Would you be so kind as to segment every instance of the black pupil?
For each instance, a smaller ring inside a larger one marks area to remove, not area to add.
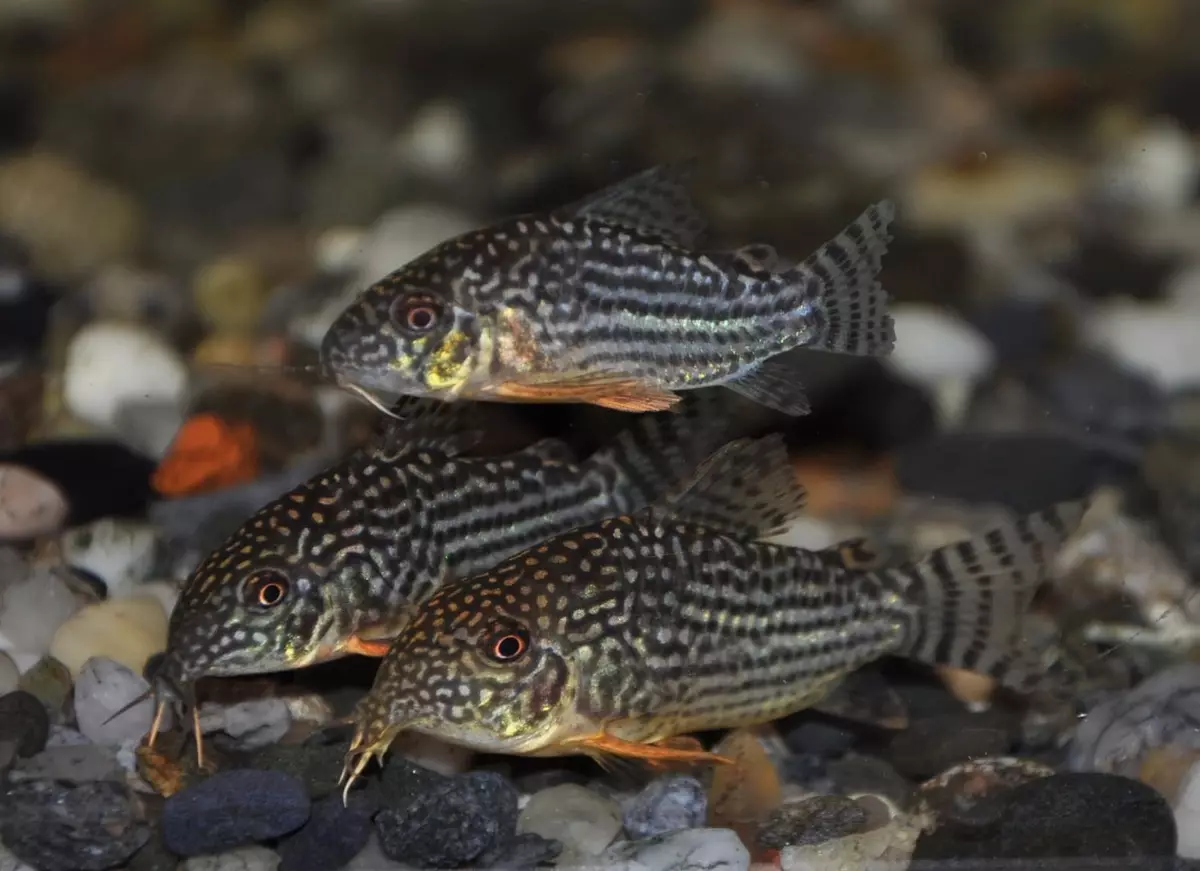
[[[260,596],[261,600],[266,604],[275,604],[282,596],[282,588],[280,584],[276,582],[268,582],[262,589]]]
[[[433,313],[428,307],[420,306],[411,310],[409,314],[409,322],[412,327],[416,329],[426,329],[432,324],[433,318]]]
[[[520,639],[515,636],[510,635],[503,638],[497,643],[497,654],[503,659],[508,659],[516,656],[520,653],[522,646]]]

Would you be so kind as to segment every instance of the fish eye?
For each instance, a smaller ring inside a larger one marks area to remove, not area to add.
[[[247,604],[256,607],[269,609],[277,605],[284,600],[289,589],[289,583],[286,577],[277,571],[263,571],[253,575],[245,582],[244,595]]]
[[[414,334],[424,334],[435,328],[441,319],[442,308],[438,300],[426,294],[411,293],[402,297],[394,303],[391,313],[394,322],[407,332]]]
[[[495,660],[501,662],[511,662],[521,657],[528,648],[528,637],[524,632],[509,630],[495,637],[490,643],[488,650],[489,655]]]

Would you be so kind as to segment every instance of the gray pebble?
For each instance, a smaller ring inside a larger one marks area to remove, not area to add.
[[[75,785],[61,781],[41,780],[12,785],[0,798],[0,838],[14,855],[41,871],[105,871],[125,862],[150,839],[150,829],[142,817],[140,805],[129,789],[122,784],[107,781]]]
[[[652,837],[673,831],[704,826],[707,813],[707,797],[703,785],[694,777],[683,775],[673,775],[656,779],[645,787],[641,792],[626,803],[623,814],[623,827],[628,837],[633,840]]]

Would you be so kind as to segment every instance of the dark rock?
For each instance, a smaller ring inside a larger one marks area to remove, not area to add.
[[[1116,296],[1145,300],[1161,299],[1165,282],[1183,265],[1183,256],[1175,252],[1160,253],[1136,248],[1128,241],[1111,231],[1088,231],[1074,250],[1070,259],[1052,269],[1058,276],[1090,297],[1100,299]]]
[[[703,826],[707,815],[707,797],[703,785],[694,777],[683,775],[674,775],[658,778],[650,783],[637,795],[628,801],[623,810],[623,825],[626,835],[632,840],[652,837],[676,830]]]
[[[919,795],[922,805],[932,811],[940,823],[980,827],[988,825],[998,819],[1008,806],[1010,793],[1015,787],[1039,778],[1054,775],[1054,770],[1035,761],[1009,757],[1003,757],[969,762],[955,766],[920,786]]]
[[[1164,419],[1166,398],[1164,390],[1147,376],[1127,369],[1110,356],[1099,351],[1082,351],[1043,369],[1027,380],[1028,385],[1045,404],[1052,415],[1064,423],[1071,424],[1083,433],[1100,434],[1140,441],[1158,429]]]
[[[315,739],[302,744],[290,745],[274,744],[253,752],[247,759],[247,766],[256,769],[277,771],[289,774],[304,783],[310,798],[315,801],[337,792],[348,743],[343,741],[331,742]]]
[[[346,865],[366,846],[371,834],[371,816],[374,809],[367,796],[361,794],[351,795],[348,803],[344,804],[340,794],[332,794],[313,805],[309,821],[299,830],[282,841],[276,849],[281,858],[279,871],[336,871]]]
[[[969,313],[969,320],[989,341],[996,353],[998,366],[1020,369],[1040,362],[1052,351],[1059,339],[1057,323],[1050,305],[1040,300],[1002,297],[977,307]]]
[[[922,860],[991,859],[1096,859],[1101,860],[1138,859],[1137,867],[1148,867],[1139,860],[1174,856],[1178,836],[1170,805],[1157,791],[1135,780],[1115,775],[1092,773],[1058,774],[1029,782],[1010,790],[1005,811],[995,822],[982,828],[946,825],[920,836],[913,857],[914,864]]]
[[[286,835],[298,829],[308,820],[311,806],[304,783],[283,772],[237,769],[220,772],[171,796],[165,803],[161,821],[164,841],[169,849],[182,856],[216,853]]]
[[[38,698],[27,692],[18,690],[0,697],[0,741],[13,741],[16,745],[16,752],[23,757],[30,757],[40,752],[45,746],[49,736],[50,722],[47,711]]]
[[[562,845],[559,841],[545,838],[535,833],[524,833],[517,835],[505,845],[496,847],[482,854],[476,861],[477,867],[489,871],[529,871],[544,863],[550,862],[562,852]]]
[[[836,758],[845,754],[855,744],[856,734],[833,723],[817,719],[807,719],[784,732],[782,736],[789,749],[798,754],[811,754],[826,758]]]
[[[905,730],[894,737],[888,747],[888,759],[902,775],[920,779],[932,777],[954,765],[975,758],[1005,755],[1015,745],[1019,724],[1014,718],[1003,711],[994,708],[978,714],[965,711],[958,714],[916,720]]]
[[[162,839],[161,827],[153,827],[151,836],[146,843],[127,863],[128,871],[177,871],[180,864],[179,857],[167,849]]]
[[[151,833],[136,797],[125,785],[112,782],[97,782],[74,785],[58,781],[40,780],[12,785],[0,798],[0,839],[14,855],[41,871],[104,871],[124,863],[149,840]]]
[[[894,802],[901,809],[907,808],[912,801],[913,787],[890,763],[873,756],[851,753],[841,759],[829,762],[826,773],[834,790],[842,794],[869,793],[883,796]]]
[[[395,809],[404,809],[419,797],[450,779],[446,776],[417,764],[399,754],[393,754],[388,758],[383,767],[379,783],[380,802],[383,807]]]
[[[19,688],[31,694],[40,701],[46,710],[52,724],[61,724],[68,699],[72,697],[73,683],[70,671],[63,663],[48,655],[43,657],[31,668],[22,675],[19,682]]]
[[[404,801],[388,800],[374,820],[383,853],[394,860],[418,866],[452,868],[475,860],[485,852],[499,848],[511,841],[515,833],[518,813],[518,793],[508,781],[493,772],[473,772],[458,777],[441,779],[420,790],[405,790]],[[409,787],[415,786],[414,781],[408,780]]]
[[[760,846],[771,849],[781,849],[788,846],[808,846],[866,831],[869,823],[869,815],[864,807],[852,799],[842,796],[817,796],[784,804],[771,813],[758,829],[757,840]]]
[[[797,784],[812,792],[824,793],[833,791],[833,786],[828,774],[830,760],[820,755],[812,753],[794,753],[782,758],[778,764],[780,773],[786,782]]]

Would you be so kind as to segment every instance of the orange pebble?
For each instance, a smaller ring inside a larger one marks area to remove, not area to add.
[[[253,480],[259,473],[257,436],[254,427],[247,423],[230,424],[213,414],[205,413],[190,418],[180,429],[167,455],[156,469],[152,483],[156,491],[166,496],[178,497],[216,490]]]

